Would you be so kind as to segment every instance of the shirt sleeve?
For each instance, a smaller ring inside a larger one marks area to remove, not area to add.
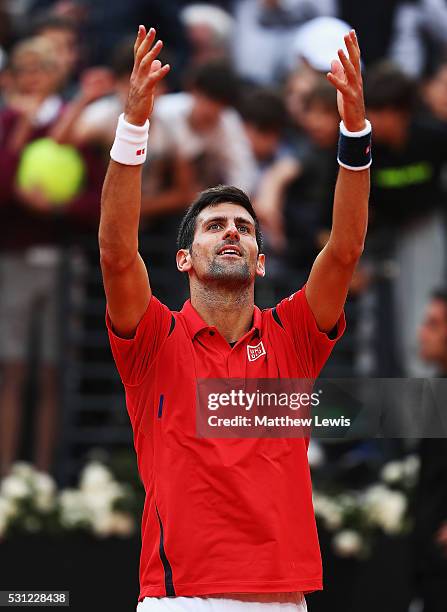
[[[173,318],[171,311],[154,296],[151,296],[147,309],[138,325],[133,338],[125,339],[118,336],[114,332],[108,310],[106,308],[106,323],[112,352],[119,374],[124,385],[131,386],[137,386],[142,382],[158,354],[161,347],[169,334]]]
[[[316,378],[326,362],[333,348],[344,332],[346,327],[344,311],[337,323],[336,336],[332,338],[327,334],[319,330],[313,314],[307,301],[305,293],[305,286],[302,289],[280,302],[276,307],[276,312],[284,329],[291,336],[301,366],[307,378]]]

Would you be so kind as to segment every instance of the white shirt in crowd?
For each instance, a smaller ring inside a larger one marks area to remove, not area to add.
[[[246,135],[242,121],[234,109],[228,108],[222,111],[218,124],[211,130],[205,133],[197,133],[190,125],[189,118],[193,105],[193,96],[188,93],[178,93],[161,96],[156,101],[154,113],[154,120],[160,132],[158,136],[160,140],[156,145],[165,147],[191,161],[207,156],[214,160],[214,164],[221,174],[221,181],[238,187],[250,193],[256,180],[256,166],[249,142]]]

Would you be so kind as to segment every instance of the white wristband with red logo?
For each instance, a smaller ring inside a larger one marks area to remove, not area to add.
[[[145,163],[147,152],[147,146],[149,126],[149,120],[147,120],[143,126],[139,126],[128,123],[124,118],[124,113],[122,113],[119,118],[114,142],[110,152],[112,160],[125,165],[139,165]]]

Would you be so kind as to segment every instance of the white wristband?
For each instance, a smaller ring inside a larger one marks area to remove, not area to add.
[[[149,126],[149,120],[147,120],[143,126],[139,126],[128,123],[124,118],[124,113],[122,113],[119,118],[114,142],[110,152],[110,155],[113,160],[124,165],[139,165],[145,163],[147,152],[147,146]]]
[[[369,135],[372,131],[372,126],[369,120],[365,118],[365,128],[359,131],[355,132],[349,131],[346,127],[343,121],[340,122],[340,132],[345,136],[353,138],[358,137],[358,138],[363,137]]]

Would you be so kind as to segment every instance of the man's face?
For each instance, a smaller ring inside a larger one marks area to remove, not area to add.
[[[285,101],[290,115],[297,126],[302,127],[305,125],[305,101],[307,96],[312,90],[318,78],[316,72],[309,68],[304,67],[300,71],[295,73],[290,76],[286,85]]]
[[[264,276],[264,254],[258,254],[254,221],[250,214],[240,205],[229,203],[223,203],[214,206],[210,206],[201,211],[196,221],[196,227],[193,245],[189,252],[179,251],[177,258],[179,269],[197,277],[202,282],[217,282],[223,285],[231,286],[248,285],[254,282],[256,275]]]
[[[326,107],[323,103],[314,102],[305,109],[305,129],[313,141],[319,146],[323,148],[331,147],[335,145],[338,139],[339,127],[339,116],[336,108],[332,110]]]
[[[46,62],[41,56],[32,52],[28,52],[23,54],[18,58],[13,61],[12,70],[12,74],[14,81],[14,89],[24,95],[48,95],[55,87],[58,78],[56,66],[50,62]]]
[[[435,115],[441,120],[446,121],[447,119],[447,64],[445,64],[438,72],[436,76],[427,83],[423,90],[424,99]]]
[[[51,42],[54,46],[56,50],[55,57],[57,61],[61,79],[63,81],[68,79],[75,69],[79,59],[79,50],[76,36],[74,32],[68,29],[53,27],[46,27],[39,34]]]
[[[257,160],[261,162],[269,159],[273,157],[277,151],[281,140],[281,135],[279,130],[262,130],[250,123],[245,123],[245,129],[253,152]]]
[[[444,366],[447,359],[447,306],[442,300],[434,299],[427,306],[424,319],[419,330],[419,345],[420,355],[423,360],[427,362]]]
[[[385,144],[396,142],[396,134],[399,135],[403,133],[408,122],[408,117],[407,113],[393,108],[375,109],[371,109],[367,108],[367,115],[373,127],[375,141]]]
[[[220,120],[222,113],[225,109],[225,105],[220,102],[214,100],[196,90],[192,92],[194,101],[192,111],[192,119],[195,127],[204,131],[215,128]]]

